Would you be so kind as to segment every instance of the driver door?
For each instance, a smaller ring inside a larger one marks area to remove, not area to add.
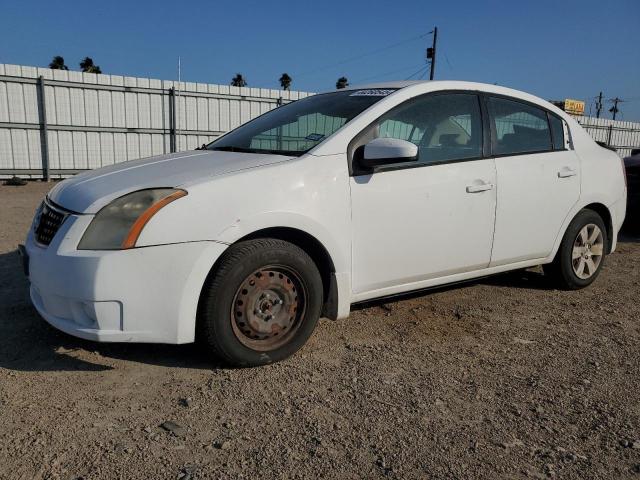
[[[479,97],[473,93],[426,94],[409,100],[385,114],[361,136],[363,144],[375,137],[391,137],[411,141],[419,146],[418,161],[384,166],[367,172],[360,171],[353,165],[354,173],[350,180],[352,207],[352,287],[357,300],[419,288],[421,282],[458,273],[485,269],[490,263],[496,207],[496,171],[493,159],[483,158],[483,126]]]

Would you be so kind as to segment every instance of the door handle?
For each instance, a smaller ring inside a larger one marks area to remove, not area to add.
[[[466,192],[469,193],[477,193],[490,190],[495,186],[491,183],[480,183],[478,184],[468,185],[466,188]]]
[[[570,167],[564,166],[558,173],[558,177],[561,178],[566,178],[574,176],[577,174],[576,170]]]

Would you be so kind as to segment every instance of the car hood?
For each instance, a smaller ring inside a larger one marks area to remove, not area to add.
[[[190,151],[130,161],[85,172],[61,182],[50,191],[48,197],[54,203],[73,212],[91,214],[95,213],[114,199],[137,190],[160,187],[176,187],[208,178],[289,160],[293,158],[280,155],[243,153],[215,151]]]

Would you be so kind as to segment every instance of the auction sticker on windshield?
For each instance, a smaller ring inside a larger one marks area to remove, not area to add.
[[[364,90],[359,90],[354,92],[349,96],[387,96],[396,91],[393,89],[366,89]]]

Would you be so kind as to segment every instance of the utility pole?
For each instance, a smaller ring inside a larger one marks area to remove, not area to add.
[[[613,99],[608,100],[613,103],[613,107],[609,110],[612,114],[612,119],[615,120],[616,116],[619,111],[618,107],[618,103],[625,101],[617,97]]]
[[[600,92],[598,98],[596,102],[596,117],[599,118],[600,118],[601,111],[603,107],[602,98],[603,98],[603,94],[604,93]]]
[[[430,60],[430,80],[434,79],[435,66],[436,60],[436,55],[437,35],[438,29],[436,25],[433,31],[433,40],[432,47],[427,48],[426,56],[427,60]]]

